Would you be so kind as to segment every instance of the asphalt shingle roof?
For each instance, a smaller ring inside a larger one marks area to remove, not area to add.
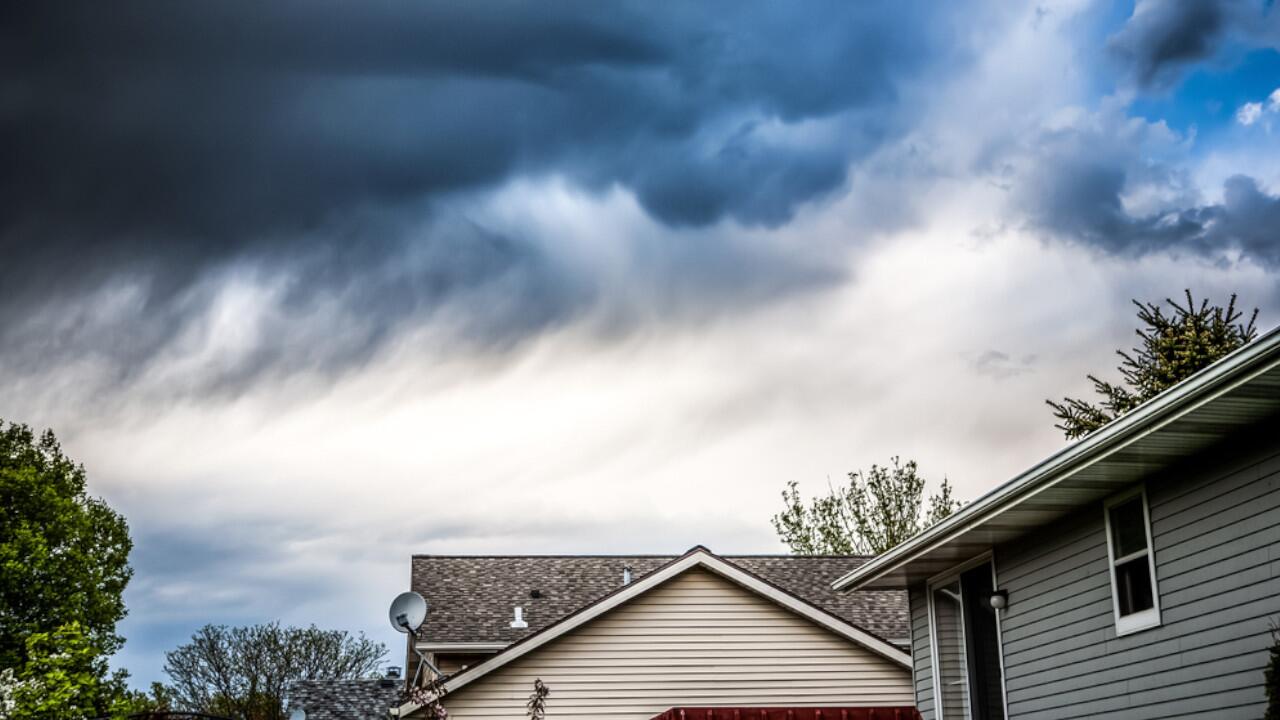
[[[290,709],[301,708],[306,712],[306,720],[386,720],[390,708],[398,705],[399,693],[403,685],[403,680],[395,680],[389,687],[384,685],[381,679],[363,679],[359,680],[320,680],[298,681],[291,685],[288,704]]]
[[[622,585],[623,568],[630,567],[637,580],[678,556],[455,556],[417,555],[412,558],[411,588],[428,600],[429,613],[418,637],[429,643],[513,643],[594,602]],[[829,584],[866,560],[859,557],[767,555],[719,556],[804,600],[886,640],[900,640],[909,637],[905,592],[890,590],[859,591],[843,594],[832,591]],[[522,606],[529,629],[510,629],[514,606]]]

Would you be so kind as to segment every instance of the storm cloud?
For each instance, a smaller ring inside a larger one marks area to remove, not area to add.
[[[1273,92],[1275,9],[1257,2],[1138,2],[1131,18],[1101,0],[937,2],[515,2],[159,2],[121,4],[49,2],[5,5],[0,22],[0,416],[54,429],[99,494],[128,518],[136,542],[122,665],[140,687],[162,678],[163,655],[205,623],[314,622],[403,641],[385,622],[386,601],[402,590],[409,553],[678,552],[698,542],[723,552],[779,551],[768,521],[789,479],[816,493],[828,478],[901,454],[970,500],[1062,445],[1041,398],[1089,393],[1088,372],[1105,373],[1133,337],[1132,297],[1156,302],[1187,287],[1218,302],[1236,293],[1267,327],[1279,316],[1280,159],[1266,115],[1246,127],[1229,116]],[[1185,82],[1203,68],[1224,83]]]
[[[1271,269],[1280,268],[1280,237],[1276,229],[1280,220],[1280,197],[1267,192],[1254,178],[1241,175],[1231,177],[1224,184],[1222,202],[1172,209],[1166,212],[1143,215],[1131,213],[1124,208],[1125,174],[1121,168],[1099,162],[1059,166],[1048,174],[1048,183],[1037,187],[1037,191],[1051,191],[1032,207],[1034,223],[1052,232],[1076,239],[1110,252],[1131,256],[1162,252],[1190,252],[1212,259],[1226,259],[1237,257],[1255,262]]]
[[[1133,80],[1141,87],[1169,88],[1186,68],[1194,62],[1210,58],[1227,43],[1234,41],[1262,47],[1280,45],[1280,20],[1271,3],[1254,0],[1138,0],[1133,13],[1122,29],[1110,37],[1110,51],[1125,65]]]
[[[1066,238],[1119,256],[1136,257],[1157,253],[1195,254],[1214,261],[1248,261],[1273,270],[1280,267],[1280,235],[1276,231],[1280,199],[1253,177],[1235,174],[1222,184],[1220,201],[1207,201],[1182,164],[1191,140],[1171,130],[1163,123],[1120,117],[1105,109],[1038,132],[1009,160],[1013,205],[1029,224],[1053,237]]]
[[[467,309],[462,334],[481,344],[508,344],[591,309],[600,293],[593,271],[516,228],[490,228],[457,208],[466,199],[524,177],[558,177],[589,193],[627,192],[659,226],[770,228],[787,222],[804,203],[825,198],[843,185],[849,165],[907,128],[896,101],[903,85],[961,52],[940,42],[947,12],[933,5],[823,3],[800,13],[771,3],[703,3],[668,7],[656,14],[647,3],[511,3],[139,3],[126,9],[89,3],[11,6],[0,32],[0,150],[6,158],[0,176],[0,365],[19,370],[70,359],[97,358],[123,381],[200,322],[229,278],[249,278],[281,308],[280,329],[262,333],[260,347],[221,374],[228,385],[279,364],[299,331],[288,326],[332,311],[331,326],[349,328],[336,337],[314,338],[307,364],[334,368],[365,360],[402,323],[451,307]],[[656,286],[702,284],[705,303],[733,303],[816,279],[812,259],[743,244],[723,233],[682,239],[703,249],[646,248],[671,255]]]

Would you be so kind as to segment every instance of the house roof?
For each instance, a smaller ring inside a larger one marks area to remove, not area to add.
[[[451,677],[443,684],[447,692],[453,692],[512,662],[677,576],[694,568],[710,571],[807,619],[905,668],[910,668],[910,654],[886,640],[876,636],[778,586],[772,582],[742,567],[728,558],[720,558],[703,546],[696,546],[683,555],[675,558],[626,585],[617,584],[612,591],[556,621],[537,630],[477,665],[466,669]],[[406,703],[397,711],[400,716],[408,715],[420,706]]]
[[[1086,437],[1070,445],[979,498],[936,525],[870,561],[853,566],[832,587],[842,590],[903,586],[928,579],[997,545],[1121,490],[1178,461],[1199,453],[1235,434],[1280,414],[1280,328],[1276,328]]]
[[[388,711],[399,704],[399,693],[403,683],[397,680],[388,685],[381,679],[363,679],[359,680],[309,680],[297,681],[290,686],[289,697],[289,709],[301,708],[306,714],[306,720],[385,720],[388,716]]]
[[[622,586],[623,568],[630,567],[635,581],[680,557],[671,555],[589,556],[457,556],[419,555],[412,558],[411,588],[428,600],[430,611],[420,634],[422,646],[507,646],[604,597]],[[905,594],[898,590],[879,590],[854,593],[835,593],[830,583],[867,558],[843,556],[724,555],[724,559],[830,613],[877,636],[899,641],[909,636]],[[521,606],[529,629],[510,629],[514,606]],[[542,597],[530,597],[535,589]]]

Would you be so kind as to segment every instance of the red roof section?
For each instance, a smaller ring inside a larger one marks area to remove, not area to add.
[[[657,716],[651,720],[920,720],[920,715],[914,706],[895,707],[837,707],[819,708],[809,707],[779,708],[775,707],[767,708],[699,707],[673,708]]]

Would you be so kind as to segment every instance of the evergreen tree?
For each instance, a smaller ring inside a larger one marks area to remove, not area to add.
[[[1047,401],[1059,423],[1055,424],[1069,440],[1084,437],[1256,338],[1255,322],[1258,312],[1254,310],[1247,323],[1239,322],[1243,314],[1235,308],[1236,296],[1232,295],[1226,307],[1211,306],[1206,298],[1198,306],[1187,289],[1185,306],[1167,298],[1172,311],[1169,315],[1158,304],[1135,301],[1141,326],[1136,331],[1141,342],[1131,352],[1117,351],[1122,361],[1118,367],[1122,380],[1119,384],[1102,380],[1092,374],[1088,376],[1100,398],[1098,404],[1075,398],[1064,398],[1062,402]]]

